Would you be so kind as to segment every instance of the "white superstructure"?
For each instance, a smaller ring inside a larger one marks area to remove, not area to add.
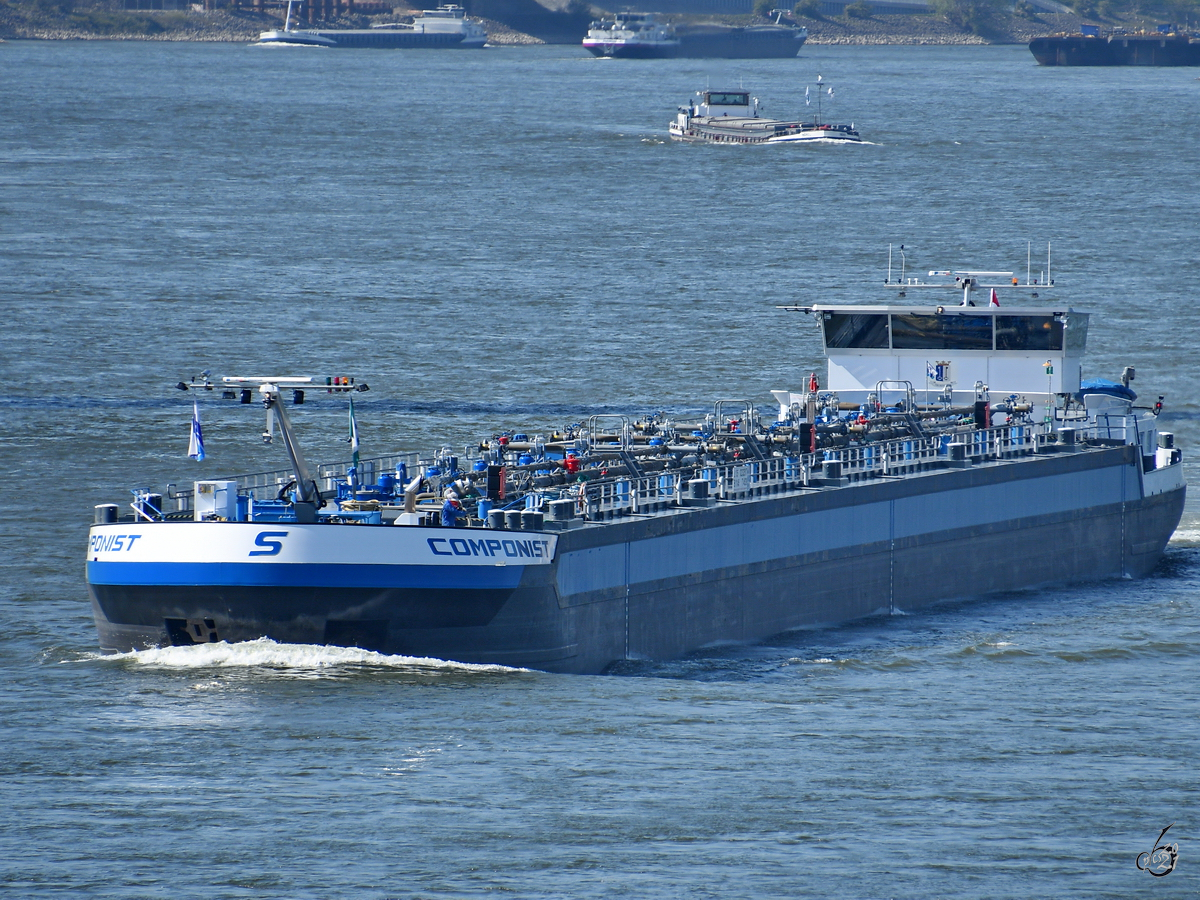
[[[481,47],[487,42],[487,32],[482,26],[468,20],[464,8],[455,4],[441,5],[433,10],[424,10],[416,17],[411,25],[403,24],[388,24],[373,26],[375,28],[406,29],[418,34],[461,34],[463,38],[460,47]]]
[[[820,325],[828,361],[827,388],[847,396],[876,391],[880,383],[909,383],[917,392],[952,393],[959,399],[972,398],[980,388],[1004,394],[1014,393],[1043,399],[1047,396],[1079,392],[1082,360],[1086,345],[1089,314],[1066,308],[1042,307],[966,308],[958,306],[815,306],[811,308]]]
[[[299,4],[294,0],[289,0],[285,17],[284,28],[265,31],[260,34],[257,44],[271,46],[295,46],[328,47],[337,46],[335,41],[310,30],[300,30],[293,25],[293,7]]]
[[[604,57],[657,58],[676,56],[681,45],[673,27],[661,21],[652,13],[617,13],[613,19],[593,22],[582,43],[584,48],[595,55]]]

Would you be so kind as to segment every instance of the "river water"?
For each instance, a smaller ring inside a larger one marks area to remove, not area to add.
[[[627,662],[605,677],[563,676],[260,642],[99,657],[83,579],[83,546],[94,503],[128,500],[127,489],[284,466],[280,448],[260,445],[260,413],[202,396],[208,460],[185,459],[192,398],[170,387],[191,374],[351,374],[372,386],[357,402],[365,453],[464,445],[502,425],[541,430],[601,411],[698,411],[720,396],[770,403],[769,389],[800,386],[821,359],[812,322],[775,305],[827,301],[882,302],[889,243],[910,268],[1026,269],[1044,272],[1047,241],[1062,302],[1093,311],[1087,374],[1114,377],[1131,364],[1144,400],[1160,395],[1195,484],[1200,411],[1195,392],[1200,183],[1196,69],[1038,69],[1024,47],[807,47],[795,61],[596,61],[567,46],[469,52],[275,51],[234,45],[12,42],[0,48],[0,467],[9,476],[0,497],[0,884],[11,897],[863,897],[1194,896],[1200,886],[1196,773],[1200,766],[1200,513],[1193,504],[1153,577],[1020,592],[699,653],[681,662]],[[697,89],[746,85],[773,116],[795,117],[821,74],[825,119],[854,122],[870,143],[860,146],[688,147],[665,140],[668,118]],[[312,459],[344,458],[345,405],[317,395],[295,417]],[[1138,871],[1133,860],[1171,822],[1180,864],[1160,880]]]

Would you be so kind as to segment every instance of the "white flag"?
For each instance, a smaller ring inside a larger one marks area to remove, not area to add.
[[[811,104],[810,95],[810,89],[806,85],[805,96],[806,107]]]

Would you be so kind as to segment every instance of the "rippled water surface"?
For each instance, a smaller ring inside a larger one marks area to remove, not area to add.
[[[1162,395],[1195,483],[1198,213],[1196,70],[1038,69],[1025,48],[806,48],[799,60],[619,62],[560,47],[444,52],[269,51],[238,46],[19,42],[0,46],[0,469],[9,474],[0,496],[0,885],[14,897],[864,897],[1195,896],[1198,886],[1200,516],[1192,506],[1153,577],[1022,592],[699,653],[676,662],[625,661],[606,677],[576,677],[260,642],[99,657],[83,583],[82,546],[92,507],[137,487],[282,466],[258,441],[259,413],[203,397],[208,460],[185,460],[190,400],[170,386],[193,373],[351,373],[371,383],[357,405],[366,451],[462,446],[500,424],[543,429],[601,411],[699,410],[718,396],[770,402],[769,389],[797,386],[821,359],[811,322],[776,305],[820,301],[881,302],[888,244],[904,244],[910,268],[1023,269],[1030,240],[1037,274],[1049,240],[1061,301],[1093,312],[1088,373],[1112,377],[1134,364],[1143,399]],[[774,115],[795,116],[818,72],[837,91],[828,118],[857,124],[866,146],[691,147],[665,141],[667,120],[695,89],[745,84]],[[315,396],[297,423],[315,459],[343,456],[344,406]],[[1138,872],[1133,861],[1170,822],[1180,864],[1161,880]]]

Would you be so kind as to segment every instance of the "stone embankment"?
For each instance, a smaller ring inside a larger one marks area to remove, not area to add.
[[[1064,30],[1078,30],[1079,20],[1078,16],[1042,14],[1032,18],[999,16],[983,34],[973,34],[954,25],[942,18],[931,15],[880,15],[862,19],[826,18],[797,20],[809,29],[809,43],[817,45],[977,45],[1003,43],[1026,43],[1034,37]]]
[[[50,40],[123,40],[239,42],[255,41],[261,31],[281,26],[281,21],[276,17],[250,12],[216,12],[180,11],[132,12],[77,8],[73,13],[56,15],[34,6],[20,6],[0,0],[0,38]],[[1043,14],[1033,18],[1005,17],[997,20],[985,35],[972,34],[934,15],[877,15],[862,19],[838,18],[797,19],[809,29],[809,43],[815,45],[961,45],[1026,42],[1035,36],[1079,28],[1077,16]],[[482,19],[492,45],[511,46],[542,44],[543,40],[490,19]],[[374,21],[395,20],[396,16],[381,16],[370,19],[359,15],[324,24],[333,27],[367,27]]]
[[[97,9],[80,9],[66,15],[52,15],[40,9],[17,7],[0,3],[0,37],[8,39],[43,40],[115,40],[241,42],[255,40],[261,31],[279,26],[281,21],[272,17],[250,13],[234,14],[221,11],[207,13],[187,11],[128,12]]]
[[[543,40],[528,34],[516,30],[500,22],[491,19],[482,18],[478,20],[488,32],[488,44],[492,46],[507,46],[536,45],[545,44]]]
[[[218,42],[254,42],[262,31],[282,27],[282,19],[271,16],[251,13],[162,11],[148,12],[82,12],[69,16],[17,15],[0,0],[0,39],[47,40],[120,40]],[[545,43],[540,39],[518,31],[494,20],[478,19],[488,31],[490,43],[494,45],[531,45]],[[372,20],[365,17],[347,18],[323,24],[329,27],[352,28],[368,27],[374,21],[396,21],[397,16],[379,16]]]

